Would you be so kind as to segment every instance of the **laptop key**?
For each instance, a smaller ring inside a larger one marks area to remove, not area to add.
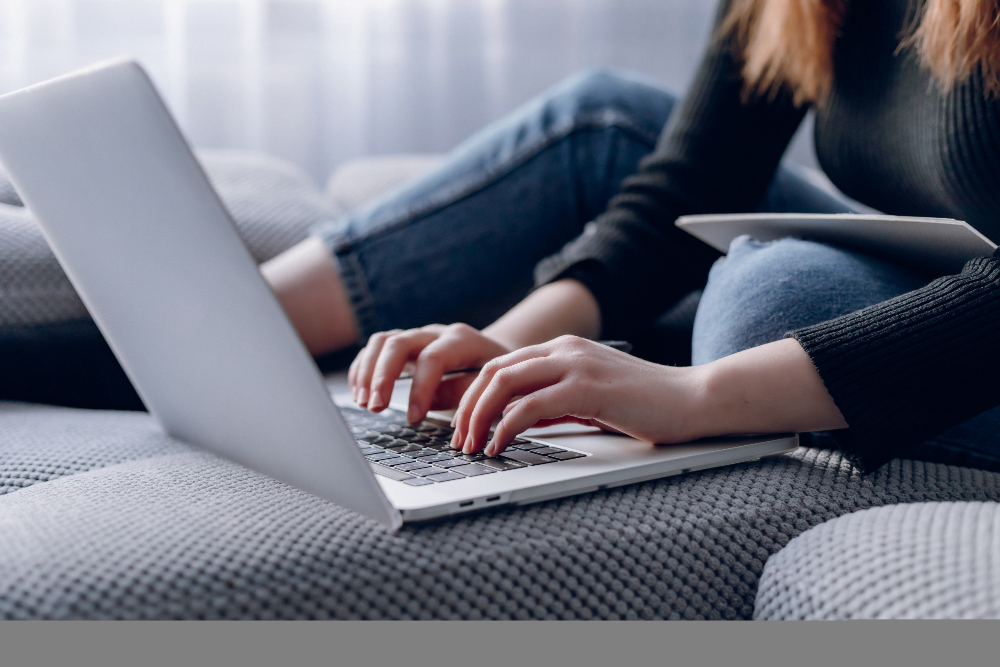
[[[389,466],[394,468],[400,465],[408,464],[414,462],[410,459],[405,457],[396,457],[388,459],[379,459],[379,464]]]
[[[557,453],[567,451],[562,449],[553,447],[543,447],[530,450],[534,453],[538,455],[549,455]]]
[[[550,454],[549,456],[558,460],[568,460],[585,457],[585,455],[581,453],[572,451],[563,451],[559,453]]]
[[[477,476],[497,472],[495,469],[485,466],[473,463],[455,467],[454,467],[449,470],[451,472],[457,472],[467,476]]]
[[[481,465],[490,467],[500,471],[512,470],[527,467],[526,464],[507,459],[497,457],[495,458],[487,458],[477,463]]]
[[[362,454],[367,455],[376,454],[384,451],[382,448],[373,446],[366,446],[360,449]]]
[[[413,477],[402,482],[412,486],[421,486],[433,484],[430,478]]]
[[[398,464],[393,466],[394,469],[399,470],[407,471],[429,467],[424,463],[418,461],[410,459],[406,459],[407,463]]]
[[[372,454],[366,455],[366,458],[370,461],[378,461],[382,459],[396,458],[395,454],[391,452],[380,451],[380,452]]]
[[[428,463],[432,463],[436,465],[442,462],[453,462],[455,459],[452,457],[444,456],[439,454],[435,456],[423,457],[418,460]]]
[[[466,476],[448,471],[428,476],[427,479],[430,479],[436,482],[442,482],[455,480],[460,479],[464,479]]]
[[[439,454],[441,453],[433,449],[424,448],[419,452],[415,452],[408,454],[411,456],[429,457],[441,455]]]
[[[458,466],[468,465],[468,462],[458,458],[446,457],[446,460],[439,461],[435,461],[434,464],[439,467],[449,469]]]
[[[546,447],[546,445],[541,444],[528,441],[523,441],[519,442],[513,442],[510,447],[516,449],[518,449],[527,451]]]
[[[443,469],[431,466],[421,468],[408,470],[407,473],[411,475],[417,476],[424,477],[440,473],[445,471]]]
[[[512,450],[508,449],[501,454],[501,458],[506,458],[530,465],[537,465],[554,462],[556,459],[538,455],[528,451],[518,450]]]
[[[403,481],[412,478],[412,476],[403,471],[379,465],[375,463],[370,463],[371,468],[375,474],[399,481]]]

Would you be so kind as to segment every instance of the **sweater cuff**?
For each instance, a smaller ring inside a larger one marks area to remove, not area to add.
[[[908,449],[1000,403],[1000,383],[996,382],[1000,368],[1000,259],[982,258],[970,261],[961,274],[941,278],[920,289],[842,317],[785,334],[796,339],[811,358],[834,401],[850,427],[836,436],[845,454],[862,472],[869,472],[892,459],[905,456]]]

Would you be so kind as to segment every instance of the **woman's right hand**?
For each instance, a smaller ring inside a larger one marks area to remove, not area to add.
[[[433,324],[416,329],[381,332],[373,335],[351,364],[348,379],[353,399],[357,404],[377,413],[388,406],[394,384],[404,370],[409,370],[413,377],[407,416],[408,422],[415,423],[424,419],[428,410],[456,408],[465,391],[477,377],[477,373],[466,373],[442,380],[448,372],[468,368],[478,368],[493,358],[507,354],[512,351],[469,325],[459,323],[448,325]]]

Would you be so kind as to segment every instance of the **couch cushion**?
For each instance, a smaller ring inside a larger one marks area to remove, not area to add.
[[[1000,504],[993,502],[941,502],[900,505],[868,509],[827,522],[800,535],[769,560],[761,579],[754,616],[759,619],[957,618],[1000,618]]]
[[[775,458],[523,507],[500,508],[480,515],[406,527],[394,535],[372,521],[224,460],[177,445],[172,453],[80,472],[0,496],[0,614],[9,618],[306,618],[750,618],[763,564],[793,537],[828,519],[866,507],[911,501],[1000,500],[1000,475],[921,462],[896,461],[863,479],[835,452],[807,449]],[[64,410],[60,427],[49,438],[34,434],[28,420],[5,434],[7,440],[23,437],[40,462],[53,452],[64,452],[77,415],[82,432],[90,428],[101,442],[95,451],[119,451],[124,460],[163,445],[148,415]],[[37,416],[40,429],[49,418],[42,412]]]
[[[148,415],[136,413],[82,410],[32,404],[0,402],[0,495],[5,494],[39,483],[124,462],[168,454],[191,451],[189,447],[168,437]]]
[[[306,237],[310,227],[334,215],[335,209],[302,171],[282,160],[258,154],[234,151],[202,150],[197,155],[217,191],[230,212],[243,239],[258,262],[265,261]],[[49,248],[33,218],[20,202],[4,175],[0,172],[0,325],[28,325],[70,321],[87,317],[87,312]]]
[[[357,158],[344,163],[329,177],[326,188],[327,197],[339,211],[346,212],[353,210],[413,178],[419,177],[443,162],[444,156],[433,154],[400,154],[398,155],[372,156]]]

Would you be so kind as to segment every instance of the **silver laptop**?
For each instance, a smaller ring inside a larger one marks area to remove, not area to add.
[[[400,412],[389,410],[381,415],[335,404],[318,370],[236,232],[235,227],[147,75],[137,63],[121,59],[0,97],[0,157],[23,200],[36,216],[54,252],[149,409],[167,433],[398,529],[404,521],[423,520],[503,505],[528,503],[788,452],[797,446],[796,434],[723,438],[682,445],[658,446],[626,437],[579,429],[523,438],[498,459],[462,458],[446,446],[448,423],[431,419],[419,425],[407,425]]]

